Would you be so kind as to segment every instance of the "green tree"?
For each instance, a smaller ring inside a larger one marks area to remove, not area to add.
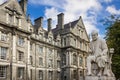
[[[114,73],[117,79],[120,78],[120,18],[119,17],[114,15],[113,17],[113,15],[108,18],[110,19],[105,19],[107,20],[103,22],[107,23],[108,28],[107,26],[106,31],[107,29],[105,40],[106,38],[107,43],[109,48],[114,48],[115,51],[114,52],[112,59],[112,70]]]

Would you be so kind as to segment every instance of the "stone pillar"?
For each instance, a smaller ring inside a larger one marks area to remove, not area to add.
[[[16,35],[15,30],[13,30],[12,37],[12,50],[11,63],[11,78],[12,80],[16,80],[16,66],[14,64],[16,61],[17,56],[16,55],[17,51],[16,53],[16,46],[17,48],[16,44],[17,40],[16,37],[17,39]]]
[[[27,67],[27,74],[28,72],[27,77],[28,75],[28,80],[30,79],[30,63],[31,65],[30,60],[30,38],[28,36],[27,45],[28,45],[27,48],[28,46],[27,51],[27,63],[28,67],[27,65],[28,69]]]
[[[13,41],[12,39],[12,53],[13,57],[12,58],[12,62],[16,62],[16,56],[17,58],[16,53],[16,40],[17,42],[16,38],[16,34],[13,34],[12,37]]]

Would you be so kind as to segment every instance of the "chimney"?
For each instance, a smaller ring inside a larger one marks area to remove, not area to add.
[[[35,24],[35,27],[40,28],[38,27],[42,27],[43,23],[43,17],[40,17],[34,20]]]
[[[58,17],[58,26],[60,29],[64,29],[64,14],[62,13],[57,15]]]
[[[48,32],[50,32],[52,27],[52,19],[50,18],[47,20],[48,24]]]
[[[27,4],[28,0],[20,0],[19,3],[25,15],[26,15],[27,9]]]

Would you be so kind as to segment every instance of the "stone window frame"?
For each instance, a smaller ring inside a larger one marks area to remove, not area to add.
[[[25,42],[25,38],[20,36],[18,36],[18,43],[17,41],[18,45],[19,46],[24,46]]]
[[[73,70],[73,79],[77,80],[75,79],[77,79],[77,70]]]
[[[2,77],[2,79],[7,77],[7,67],[5,66],[0,66],[0,80]]]
[[[20,79],[24,79],[24,69],[25,71],[24,67],[18,67],[17,70],[17,78]]]
[[[8,40],[8,33],[7,33],[0,31],[0,40],[3,41],[7,42]]]
[[[48,66],[49,68],[53,68],[53,59],[48,59]]]
[[[63,60],[62,61],[63,65],[66,65],[66,54],[63,54],[63,58],[62,56]]]
[[[44,50],[44,47],[42,45],[38,45],[38,52],[40,55],[43,54]]]
[[[24,56],[25,58],[24,53],[25,52],[20,51],[18,51],[18,61],[23,62],[24,60]]]
[[[58,71],[57,70],[56,79],[59,80],[60,80],[61,76],[60,72]]]
[[[60,64],[61,66],[60,61],[61,60],[57,60],[57,68],[59,68],[61,67]]]
[[[48,78],[49,80],[53,80],[53,71],[48,71]]]
[[[43,58],[41,57],[39,57],[39,65],[41,66],[45,65],[43,63]]]
[[[78,63],[77,58],[77,54],[76,53],[73,53],[72,57],[73,56],[72,60],[72,64],[75,65],[77,65],[77,61]]]
[[[34,56],[30,55],[30,64],[33,65],[33,57]]]
[[[7,58],[8,48],[6,47],[0,46],[0,60],[6,60]]]
[[[39,70],[38,75],[38,80],[43,80],[43,71],[41,70]]]
[[[83,56],[81,54],[79,57],[79,66],[83,66]],[[81,63],[81,61],[82,61],[82,62]]]

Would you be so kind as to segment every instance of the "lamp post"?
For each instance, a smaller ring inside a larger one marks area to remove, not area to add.
[[[114,52],[114,48],[110,48],[109,51],[109,60],[110,58],[109,66],[110,71],[111,69],[112,60],[112,56]],[[113,75],[114,75],[112,72],[111,70],[112,76]]]
[[[110,48],[109,52],[110,50],[110,54],[113,54],[114,52],[114,48]]]

